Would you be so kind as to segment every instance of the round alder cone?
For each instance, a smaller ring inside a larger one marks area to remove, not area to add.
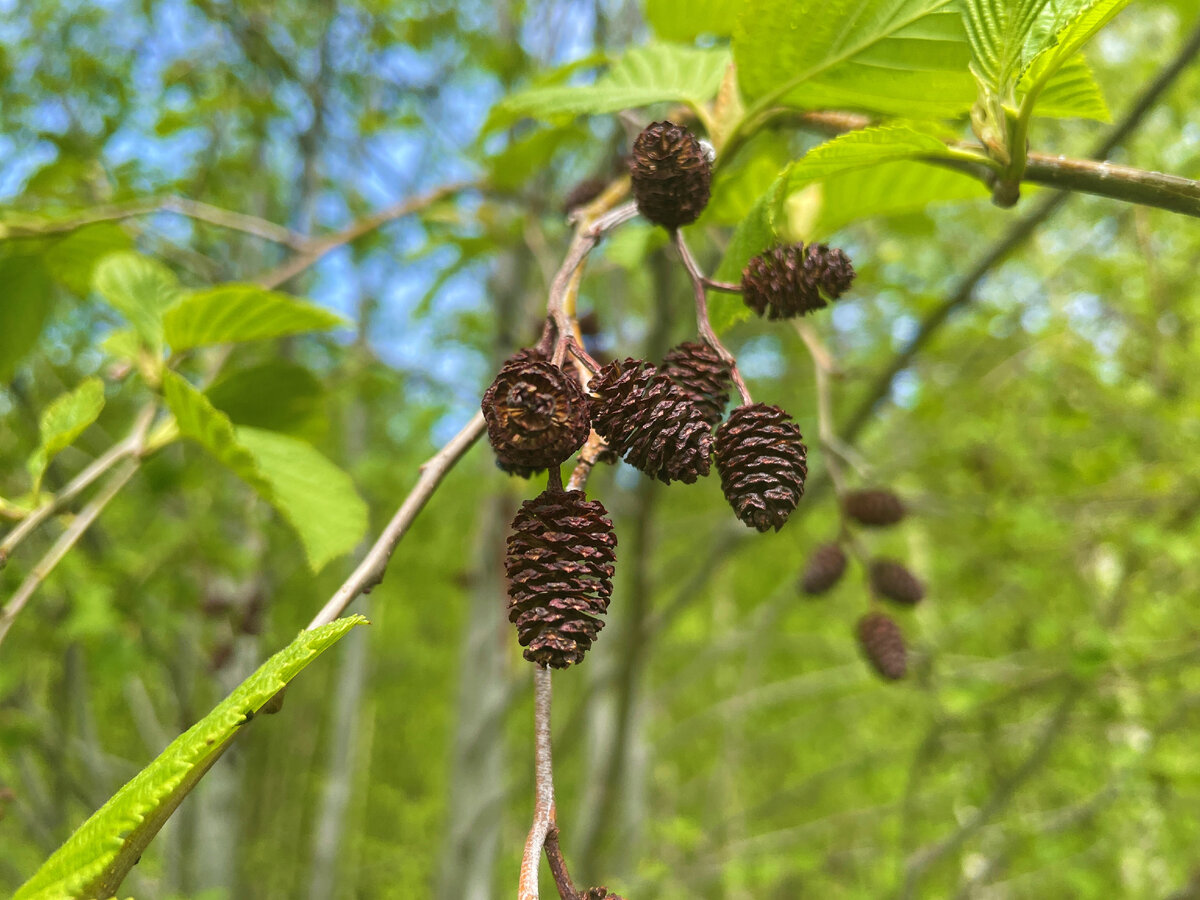
[[[801,588],[804,593],[813,596],[824,594],[836,585],[844,574],[847,564],[847,556],[838,543],[828,543],[820,546],[811,554],[801,578]]]
[[[509,621],[515,623],[525,659],[543,666],[562,668],[580,662],[604,624],[601,618],[607,610],[612,590],[616,540],[611,521],[600,501],[587,501],[583,492],[551,489],[523,503],[513,521],[507,543],[506,570],[508,581]]]
[[[732,385],[730,364],[721,358],[717,352],[705,342],[684,342],[671,349],[665,354],[661,370],[675,385],[687,393],[711,427],[723,418]]]
[[[558,366],[531,356],[537,351],[525,350],[505,365],[485,394],[481,405],[497,464],[507,472],[527,477],[536,471],[560,464],[581,447],[590,433],[588,401],[578,384]]]
[[[771,529],[779,530],[797,505],[803,493],[807,472],[805,447],[800,431],[787,413],[778,407],[760,403],[736,408],[716,432],[715,455],[724,494],[740,520],[761,532]]]
[[[706,206],[710,197],[711,163],[705,149],[688,129],[668,121],[649,124],[635,139],[629,164],[632,182],[632,189],[639,211],[647,220],[671,229],[694,222]]]
[[[589,385],[592,395],[592,426],[611,448],[639,470],[666,483],[677,481],[691,483],[709,473],[713,441],[710,424],[689,396],[646,361],[629,358],[606,365]]]
[[[857,636],[861,651],[874,670],[883,678],[889,680],[900,680],[905,676],[907,669],[907,654],[905,641],[898,624],[883,612],[869,612],[859,619],[857,626]]]
[[[897,495],[887,489],[863,489],[849,492],[843,498],[843,508],[846,514],[861,525],[872,527],[884,527],[894,525],[903,519],[906,511],[902,502]]]
[[[875,592],[885,598],[904,605],[915,605],[923,599],[925,592],[923,584],[900,562],[889,559],[876,559],[871,562],[869,570],[870,583]]]
[[[855,275],[851,262],[843,251],[820,244],[805,245],[798,243],[772,249],[752,258],[743,271],[741,285],[744,302],[760,316],[766,314],[769,319],[793,318],[828,306],[827,300],[836,300],[850,287]]]

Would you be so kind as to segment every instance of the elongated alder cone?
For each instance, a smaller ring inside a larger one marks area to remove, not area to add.
[[[880,558],[872,561],[869,568],[869,579],[872,587],[877,594],[894,602],[905,605],[914,605],[921,601],[925,594],[924,585],[901,563],[893,559]]]
[[[591,177],[583,180],[574,185],[565,198],[563,205],[563,211],[564,215],[595,200],[603,191],[607,185],[605,178]]]
[[[809,557],[800,582],[801,591],[811,596],[821,595],[833,588],[841,579],[847,566],[847,556],[838,543],[827,543],[817,547]]]
[[[897,495],[887,489],[863,489],[849,492],[842,498],[843,508],[847,516],[864,526],[875,527],[884,527],[896,524],[904,518],[906,511],[904,504]]]
[[[629,358],[606,365],[589,385],[592,395],[592,426],[611,448],[639,470],[664,482],[680,481],[691,483],[709,473],[713,441],[710,424],[689,396],[647,361]]]
[[[684,342],[674,347],[665,354],[660,370],[678,387],[687,393],[711,427],[723,418],[732,385],[731,375],[732,367],[706,342]]]
[[[647,220],[671,229],[694,222],[706,206],[710,197],[711,165],[707,152],[694,135],[684,127],[663,120],[647,126],[635,139],[629,165],[633,192],[639,211]]]
[[[779,530],[797,505],[803,493],[807,472],[805,447],[800,431],[787,413],[778,407],[760,403],[736,408],[716,432],[715,455],[724,494],[740,520],[761,532],[771,529]]]
[[[897,623],[883,612],[870,612],[861,617],[857,624],[857,636],[861,651],[874,670],[883,678],[889,680],[900,680],[905,676],[907,669],[907,652],[904,637]]]
[[[521,351],[515,359],[505,364],[485,394],[481,405],[497,464],[507,472],[528,477],[535,471],[560,464],[582,446],[590,432],[588,400],[575,380],[558,367],[549,362],[529,357],[535,351]]]
[[[587,501],[583,492],[551,489],[523,503],[513,521],[507,543],[508,612],[510,622],[515,623],[526,660],[559,669],[580,662],[601,629],[612,591],[616,540],[612,523],[600,501]]]
[[[843,251],[820,244],[797,244],[772,248],[751,259],[743,271],[741,285],[744,302],[760,316],[766,314],[769,319],[793,318],[824,308],[830,300],[836,300],[850,287],[855,275],[851,262]]]

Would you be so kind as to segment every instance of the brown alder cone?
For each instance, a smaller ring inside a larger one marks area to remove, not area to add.
[[[793,318],[824,308],[830,300],[835,300],[849,289],[855,274],[849,258],[843,251],[820,244],[797,244],[773,248],[751,259],[743,271],[741,283],[743,301],[760,316],[766,314],[769,319]]]
[[[761,532],[771,529],[779,530],[797,505],[803,493],[807,473],[806,452],[801,433],[788,414],[778,407],[760,403],[736,408],[716,432],[715,455],[724,494],[740,520]]]
[[[711,181],[711,163],[705,149],[688,129],[667,120],[648,125],[635,139],[629,164],[632,190],[639,211],[647,220],[670,229],[695,222],[709,201]]]
[[[562,669],[581,661],[604,624],[603,620],[612,592],[616,539],[611,521],[600,501],[586,501],[583,491],[563,491],[553,488],[523,503],[513,521],[507,543],[506,567],[509,621],[515,623],[525,659],[543,666]]]
[[[689,484],[709,474],[713,441],[710,425],[690,397],[645,360],[628,358],[607,364],[589,385],[592,395],[592,426],[614,451],[639,470],[664,482],[681,481]]]
[[[563,370],[547,361],[537,359],[535,350],[524,350],[506,364],[485,393],[481,405],[497,464],[505,471],[526,477],[539,470],[562,463],[584,444],[590,432],[588,401],[577,382]]]
[[[924,585],[901,563],[893,559],[880,558],[872,561],[869,568],[869,579],[872,587],[877,594],[896,603],[912,606],[921,601],[925,594]]]
[[[847,556],[838,543],[827,543],[817,547],[810,556],[800,580],[801,591],[811,596],[817,596],[830,590],[841,580],[847,566]]]
[[[575,209],[586,205],[597,198],[604,191],[608,183],[605,179],[597,177],[590,177],[582,180],[574,185],[568,193],[563,204],[563,212],[565,216]]]
[[[856,630],[861,651],[874,670],[882,677],[888,680],[900,680],[905,676],[907,669],[907,652],[904,637],[897,623],[883,612],[869,612],[859,619]]]
[[[864,526],[873,527],[884,527],[896,524],[904,518],[906,511],[904,504],[896,494],[886,489],[861,489],[846,493],[842,499],[843,508],[847,516]]]
[[[680,343],[665,354],[660,370],[678,387],[687,393],[710,425],[715,425],[723,418],[732,385],[731,374],[732,368],[708,343],[698,341]]]

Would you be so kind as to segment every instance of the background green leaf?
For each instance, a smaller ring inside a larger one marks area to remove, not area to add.
[[[0,382],[7,382],[17,367],[35,345],[53,305],[52,286],[49,275],[40,256],[0,252],[0,346]]]
[[[306,666],[356,626],[367,622],[363,616],[351,616],[301,634],[290,644],[270,658],[207,715],[170,744],[151,764],[125,785],[72,835],[15,894],[14,900],[63,900],[67,898],[107,898],[113,894],[172,812],[188,794],[253,716]]]
[[[904,116],[955,116],[968,110],[976,92],[967,70],[970,53],[960,17],[948,0],[834,0],[827,2],[780,0],[747,0],[734,33],[733,49],[743,96],[761,105],[779,103],[806,108],[839,105]]]
[[[74,390],[57,398],[43,412],[40,419],[41,446],[29,459],[27,468],[33,480],[33,492],[37,494],[47,465],[61,451],[72,444],[98,417],[105,404],[104,387],[103,381],[96,376],[85,380]]]
[[[591,85],[566,85],[534,88],[509,96],[498,105],[497,114],[505,117],[526,116],[543,119],[574,115],[607,113],[669,101],[686,103],[696,108],[715,96],[730,58],[727,49],[698,49],[669,43],[654,43],[630,49]]]
[[[282,293],[247,284],[228,284],[189,294],[167,311],[164,318],[165,339],[169,346],[176,352],[203,346],[260,340],[333,328],[346,323],[341,317],[325,309]]]
[[[690,41],[701,35],[730,36],[736,24],[740,3],[735,0],[647,0],[645,7],[646,19],[660,39],[672,41]]]
[[[163,329],[162,321],[164,310],[179,299],[180,291],[175,275],[159,262],[132,252],[119,252],[105,255],[96,266],[93,273],[93,288],[133,326],[147,346],[153,350],[161,348]]]
[[[261,364],[234,370],[224,375],[205,392],[211,403],[229,417],[233,424],[311,436],[322,431],[326,420],[322,414],[324,388],[320,380],[307,368],[285,360],[272,360]]]

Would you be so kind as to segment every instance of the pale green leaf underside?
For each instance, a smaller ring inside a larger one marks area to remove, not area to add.
[[[365,532],[368,524],[368,510],[350,477],[305,441],[276,432],[241,426],[235,430],[239,442],[253,457],[260,473],[270,484],[269,501],[289,523],[299,536],[311,568],[316,572],[332,559],[352,550]]]
[[[201,444],[216,459],[249,484],[284,517],[299,537],[311,568],[316,572],[332,559],[353,549],[367,528],[367,510],[350,477],[304,440],[268,431],[244,427],[235,429],[227,415],[214,407],[209,399],[172,371],[166,374],[164,386],[167,402],[175,416],[180,434]]]
[[[164,311],[178,299],[180,292],[176,278],[170,270],[156,261],[132,252],[119,252],[105,255],[94,268],[92,284],[95,290],[132,325],[144,342],[152,348],[160,347],[162,340],[162,318]]]
[[[16,894],[13,900],[55,900],[111,897],[161,826],[250,718],[312,661],[354,627],[367,621],[361,616],[351,616],[313,630],[302,632],[288,647],[274,655],[199,722],[171,743],[154,761],[126,784],[67,840]]]
[[[723,49],[700,49],[665,43],[654,43],[629,50],[591,85],[561,85],[529,89],[510,96],[498,105],[498,114],[502,117],[521,115],[544,119],[567,115],[602,114],[664,102],[683,102],[698,107],[716,95],[730,58],[728,51]]]
[[[189,294],[167,311],[164,317],[165,339],[173,350],[180,351],[205,346],[261,340],[332,328],[345,323],[340,317],[320,307],[284,294],[248,284],[229,284]]]
[[[1034,56],[1021,75],[1017,90],[1023,93],[1039,89],[1048,82],[1051,76],[1082,48],[1084,44],[1088,41],[1128,4],[1130,0],[1096,0],[1087,4],[1064,26],[1057,30],[1053,37],[1053,42]]]
[[[39,490],[42,477],[49,462],[60,452],[69,446],[97,419],[105,404],[103,381],[95,376],[83,381],[76,389],[57,398],[43,411],[40,421],[41,444],[30,458],[27,466],[34,483],[34,493]]]
[[[807,108],[836,104],[891,114],[920,115],[955,115],[968,110],[976,92],[967,68],[971,56],[960,16],[948,0],[836,0],[821,4],[788,0],[752,0],[746,3],[734,34],[733,48],[741,90],[747,99],[762,104],[778,102]]]
[[[737,18],[739,3],[728,0],[647,0],[645,7],[645,18],[660,39],[672,41],[691,42],[696,36],[707,34],[726,38],[732,34]]]
[[[968,39],[972,49],[972,66],[983,84],[994,94],[1005,98],[1021,69],[1027,41],[1048,0],[959,0]]]
[[[1034,110],[1034,116],[1065,118],[1077,117],[1109,122],[1111,115],[1102,91],[1086,61],[1081,54],[1076,54],[1055,71],[1037,97]],[[1023,100],[1024,92],[1019,85],[1017,97],[1018,101]]]

